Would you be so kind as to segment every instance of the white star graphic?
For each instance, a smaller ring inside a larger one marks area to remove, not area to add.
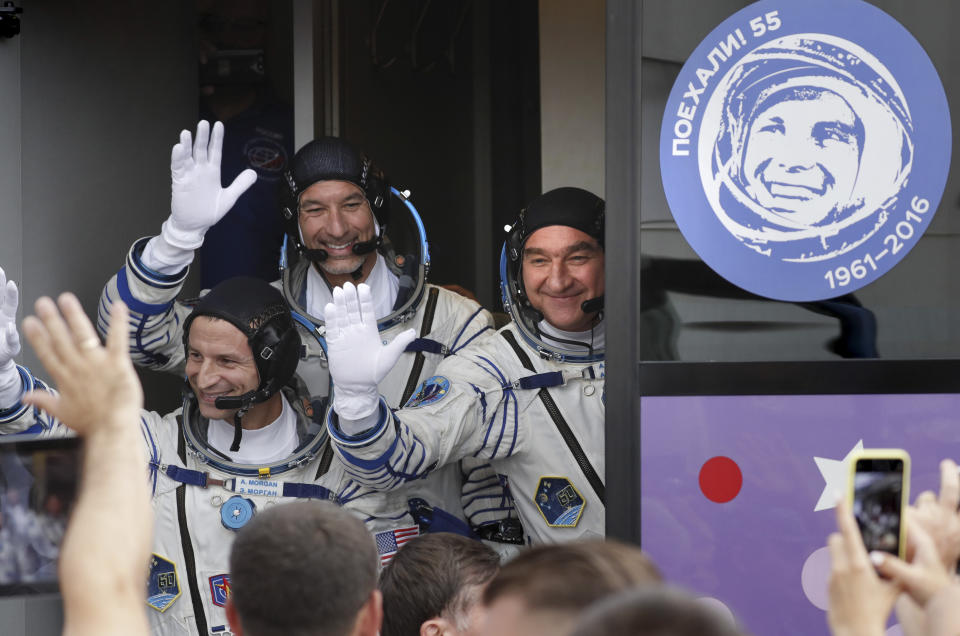
[[[817,511],[834,508],[836,504],[836,493],[842,493],[846,491],[849,477],[849,460],[854,453],[863,450],[863,442],[861,438],[842,460],[838,460],[814,457],[816,464],[825,482],[824,488],[814,510]]]

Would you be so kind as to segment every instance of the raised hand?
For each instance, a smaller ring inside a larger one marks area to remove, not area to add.
[[[879,577],[867,553],[857,524],[845,499],[841,499],[836,506],[836,515],[839,532],[831,534],[827,540],[832,564],[831,574],[828,587],[829,599],[827,617],[832,636],[884,636],[887,620],[899,591],[896,585]]]
[[[942,563],[933,539],[921,526],[913,521],[912,508],[907,517],[907,531],[908,551],[913,554],[911,562],[905,562],[894,556],[880,552],[871,555],[878,571],[902,586],[918,605],[923,606],[939,591],[952,583],[952,575]]]
[[[19,354],[21,348],[19,336],[16,327],[16,316],[18,305],[18,289],[13,280],[7,280],[4,271],[0,267],[0,409],[11,407],[17,402],[22,388],[22,383],[13,358]]]
[[[944,565],[948,570],[955,571],[960,553],[960,514],[957,509],[960,504],[960,476],[956,462],[946,458],[940,465],[941,479],[939,496],[928,490],[918,495],[911,510],[911,523],[920,525],[932,539]]]
[[[334,288],[333,293],[334,302],[325,306],[326,338],[331,375],[334,385],[334,407],[340,419],[361,420],[376,412],[379,402],[378,384],[394,366],[406,347],[415,337],[414,329],[410,329],[396,336],[392,342],[383,345],[378,328],[369,287],[362,283],[357,287],[347,281],[342,288]]]
[[[0,267],[0,370],[13,366],[13,358],[20,353],[20,342],[16,326],[16,315],[18,307],[18,290],[14,281],[6,279],[4,271]]]
[[[220,220],[232,207],[240,196],[255,183],[257,176],[255,170],[247,169],[240,173],[226,189],[221,186],[221,162],[224,130],[222,123],[216,122],[211,133],[208,122],[202,120],[198,124],[194,141],[189,130],[183,130],[180,135],[180,142],[173,147],[171,154],[171,178],[172,182],[171,215],[164,224],[161,235],[171,246],[192,251],[201,245],[206,231]]]

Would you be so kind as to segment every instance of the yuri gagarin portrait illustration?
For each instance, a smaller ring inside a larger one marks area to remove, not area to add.
[[[749,52],[728,70],[706,104],[698,141],[700,179],[712,209],[727,230],[745,244],[760,253],[784,261],[814,261],[830,259],[863,243],[883,226],[908,179],[913,159],[912,123],[908,105],[894,77],[873,55],[850,41],[822,34],[798,34],[775,39]]]

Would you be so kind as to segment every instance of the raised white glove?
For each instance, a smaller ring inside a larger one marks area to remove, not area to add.
[[[407,346],[416,336],[412,328],[399,334],[388,344],[383,345],[378,329],[369,287],[363,283],[356,287],[347,281],[342,287],[333,289],[333,303],[328,303],[325,308],[326,338],[330,372],[334,385],[334,408],[340,419],[341,430],[350,436],[362,432],[350,426],[349,421],[365,420],[377,412],[379,401],[378,385],[393,367]]]
[[[13,358],[19,353],[21,348],[18,332],[16,326],[16,316],[18,305],[18,289],[13,280],[8,281],[2,268],[0,268],[0,409],[8,408],[15,405],[19,400],[22,390],[22,381]]]
[[[192,258],[192,252],[201,245],[206,231],[220,220],[232,207],[240,196],[256,182],[256,172],[249,168],[240,173],[226,189],[221,186],[221,162],[223,139],[223,124],[216,121],[211,135],[208,121],[203,120],[198,123],[195,142],[187,129],[180,133],[180,142],[173,147],[171,154],[171,178],[172,182],[171,215],[163,224],[159,241],[151,241],[151,252],[144,261],[149,268],[153,263],[145,261],[155,259],[162,263],[186,265]]]

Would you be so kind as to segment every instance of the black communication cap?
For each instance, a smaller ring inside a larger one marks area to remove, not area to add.
[[[604,200],[585,190],[574,187],[562,187],[547,192],[534,199],[525,209],[522,216],[522,239],[523,244],[538,229],[553,225],[569,226],[584,232],[598,241],[602,246],[604,242]]]

